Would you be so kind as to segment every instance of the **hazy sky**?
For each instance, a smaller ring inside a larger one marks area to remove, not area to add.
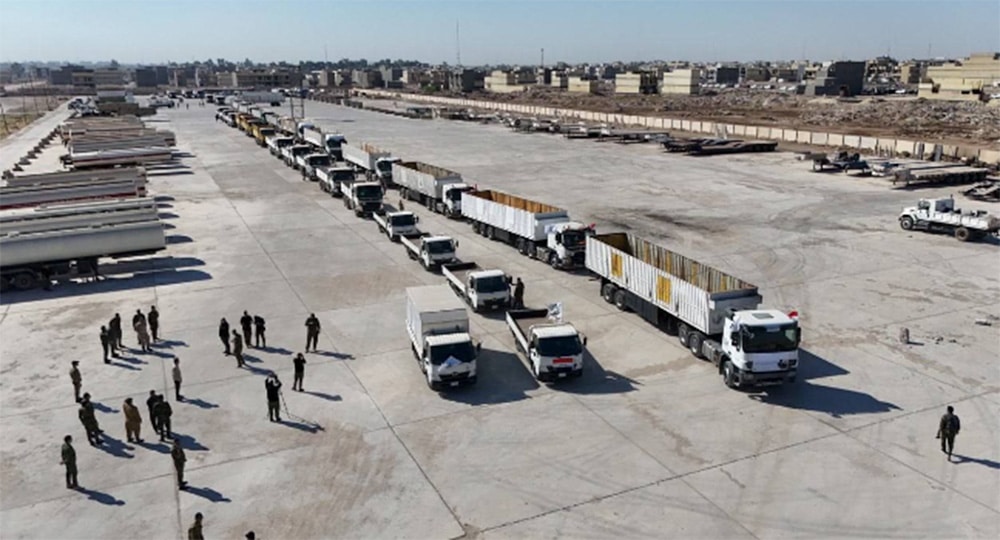
[[[962,57],[973,51],[1000,51],[1000,0],[876,1],[750,1],[559,1],[469,0],[465,1],[285,0],[0,0],[0,61],[46,60],[91,61],[115,59],[124,63],[202,60],[222,57],[232,60],[289,61],[349,58],[399,58],[454,63],[456,59],[456,21],[460,21],[460,47],[462,64],[537,63],[544,47],[546,63],[651,59],[728,60],[781,59],[861,59],[888,53],[903,58],[933,56]]]

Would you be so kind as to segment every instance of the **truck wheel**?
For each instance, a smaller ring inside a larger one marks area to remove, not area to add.
[[[614,303],[617,308],[621,311],[627,311],[626,300],[626,295],[624,290],[619,289],[615,292],[614,297]]]
[[[608,304],[613,303],[615,293],[616,289],[615,285],[611,283],[607,283],[603,285],[601,293],[603,297]]]
[[[678,339],[681,345],[685,347],[688,347],[689,328],[684,324],[682,323],[678,325],[677,334]]]
[[[523,255],[526,255],[526,244],[523,238],[518,238],[515,243],[515,246],[518,252]]]
[[[736,388],[737,386],[735,378],[734,368],[732,364],[729,360],[726,360],[722,370],[722,374],[723,380],[726,386],[730,388]]]
[[[30,272],[22,272],[15,275],[11,280],[11,284],[15,289],[22,290],[28,290],[34,288],[36,284],[36,277]]]
[[[548,258],[548,262],[551,267],[555,269],[558,269],[559,265],[559,260],[557,255],[555,252],[551,252],[553,253],[550,253]]]
[[[690,331],[688,338],[688,348],[695,358],[704,358],[702,351],[702,344],[704,339],[701,333],[697,331]]]
[[[488,230],[488,236],[490,240],[495,241],[496,241],[496,232],[495,227],[490,226]]]
[[[971,232],[965,227],[960,227],[956,229],[954,234],[956,239],[962,242],[966,242],[970,240],[971,236]]]
[[[904,230],[908,231],[913,229],[914,225],[914,220],[909,216],[902,216],[899,220],[900,227]]]

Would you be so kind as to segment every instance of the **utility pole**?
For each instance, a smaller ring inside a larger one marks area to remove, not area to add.
[[[544,48],[541,48],[541,60],[540,67],[543,68],[545,67],[544,56]]]
[[[456,67],[461,67],[460,44],[460,31],[459,22],[460,21],[456,20]]]

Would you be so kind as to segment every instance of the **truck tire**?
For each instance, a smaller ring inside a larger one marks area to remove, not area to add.
[[[908,231],[913,229],[914,225],[914,221],[912,217],[908,216],[902,216],[899,220],[900,227],[904,230]]]
[[[611,283],[607,283],[603,285],[601,293],[605,301],[610,304],[613,303],[616,290],[616,286]]]
[[[965,242],[969,241],[971,238],[971,232],[965,227],[958,227],[954,233],[955,237],[958,241]]]
[[[702,346],[705,337],[698,331],[691,331],[688,336],[688,348],[695,358],[703,359]]]
[[[686,324],[680,323],[677,330],[677,336],[680,344],[686,348],[688,347],[689,330]]]
[[[522,238],[518,238],[515,243],[515,246],[518,252],[523,255],[527,255],[526,244],[525,240]]]
[[[493,241],[496,241],[497,237],[496,236],[496,232],[495,227],[490,226],[488,230],[488,238]]]
[[[37,279],[33,272],[25,271],[15,274],[14,276],[10,281],[13,288],[20,290],[30,290],[36,286]]]
[[[626,298],[626,291],[620,289],[615,292],[614,297],[614,303],[617,308],[621,311],[627,311]]]
[[[722,370],[722,375],[724,383],[727,387],[731,388],[735,388],[739,385],[736,384],[734,368],[730,360],[725,360]]]
[[[559,269],[559,260],[557,255],[555,252],[551,252],[548,257],[548,264],[554,269]]]

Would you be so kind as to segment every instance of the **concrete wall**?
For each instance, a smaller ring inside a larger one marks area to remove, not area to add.
[[[934,142],[833,133],[817,132],[765,126],[750,126],[738,124],[717,124],[712,122],[670,118],[599,113],[579,110],[519,105],[504,103],[406,94],[366,88],[361,95],[420,101],[447,106],[463,106],[541,116],[555,116],[595,123],[616,123],[660,129],[685,131],[715,136],[717,125],[729,137],[757,138],[839,148],[843,147],[868,151],[876,151],[898,155],[905,153],[916,155],[920,147],[924,148],[925,157],[930,157],[935,146]],[[942,152],[943,157],[976,158],[985,163],[1000,164],[1000,147],[983,148],[972,145],[943,145]]]

